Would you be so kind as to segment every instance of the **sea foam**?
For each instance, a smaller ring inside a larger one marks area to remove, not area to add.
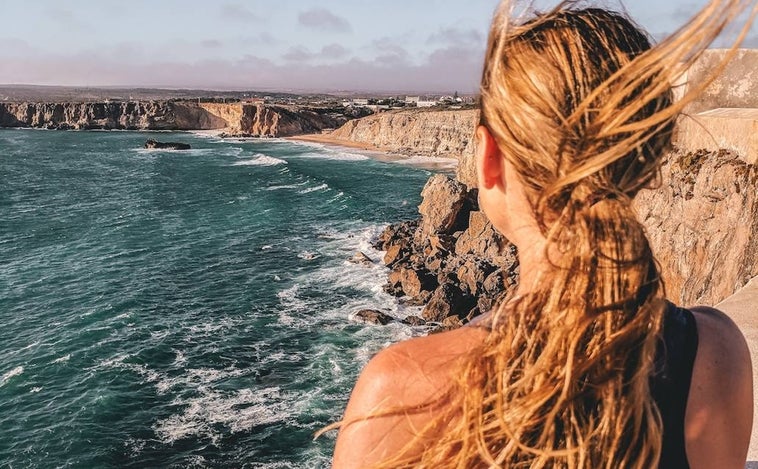
[[[4,386],[9,380],[16,376],[21,375],[24,371],[24,366],[17,366],[4,374],[0,379],[0,387]]]
[[[284,160],[280,159],[266,155],[262,154],[256,154],[254,158],[248,159],[243,160],[232,163],[232,166],[274,166],[288,163]]]

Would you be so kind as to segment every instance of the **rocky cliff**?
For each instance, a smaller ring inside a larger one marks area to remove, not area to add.
[[[145,102],[113,102],[89,103],[0,103],[0,127],[25,127],[65,129],[149,129],[162,130],[177,129],[173,103],[157,101]]]
[[[0,127],[29,127],[55,129],[75,129],[80,130],[95,129],[156,130],[204,130],[223,129],[231,134],[277,137],[311,133],[337,127],[346,121],[347,117],[325,113],[320,113],[316,110],[292,106],[276,106],[235,103],[205,103],[162,101],[75,103],[0,103]]]
[[[344,116],[317,112],[312,109],[290,106],[252,105],[244,105],[242,111],[241,117],[239,121],[239,132],[264,136],[283,137],[320,132],[325,129],[334,129],[344,124],[348,119]]]
[[[464,155],[472,155],[474,144],[473,136],[478,118],[478,110],[404,110],[381,113],[350,121],[329,135],[335,139],[361,143],[368,143],[381,150],[402,154],[458,158]]]
[[[694,152],[675,152],[669,155],[662,169],[662,182],[659,188],[642,191],[635,200],[635,207],[646,228],[655,254],[661,265],[668,296],[673,300],[685,304],[716,304],[734,293],[758,273],[758,197],[758,167],[746,163],[732,153],[724,151],[717,152],[698,151]]]

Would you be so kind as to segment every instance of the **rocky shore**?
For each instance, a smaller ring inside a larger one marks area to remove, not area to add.
[[[409,304],[425,305],[421,315],[423,321],[439,323],[447,327],[455,327],[490,309],[500,296],[507,294],[517,281],[518,269],[515,247],[495,231],[478,207],[476,189],[470,190],[450,176],[439,174],[431,178],[422,191],[423,201],[419,207],[420,219],[391,225],[380,236],[374,246],[385,251],[384,262],[390,269],[385,290]]]
[[[405,304],[424,307],[420,317],[405,318],[404,322],[413,325],[434,324],[438,330],[459,327],[479,314],[490,310],[496,301],[511,291],[517,282],[519,268],[514,246],[495,231],[478,206],[476,189],[471,190],[450,176],[438,174],[431,177],[422,191],[423,200],[419,208],[420,219],[396,223],[387,227],[374,243],[374,247],[386,252],[382,261],[391,269],[384,289]],[[384,312],[373,310],[362,310],[355,315],[360,319],[379,324],[385,324],[391,320]]]

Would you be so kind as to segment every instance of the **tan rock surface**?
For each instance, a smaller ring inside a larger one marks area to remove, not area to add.
[[[692,151],[702,149],[713,151],[724,149],[732,151],[747,163],[755,164],[758,160],[758,108],[718,108],[681,118],[678,122],[676,142],[679,147]]]
[[[758,274],[758,208],[758,168],[747,164],[728,152],[699,152],[695,153],[672,153],[662,169],[662,185],[659,189],[642,191],[635,201],[635,206],[651,240],[653,250],[661,265],[668,296],[674,301],[683,304],[714,304],[728,297]]]
[[[370,143],[376,148],[396,153],[457,158],[466,154],[473,154],[473,136],[478,117],[478,110],[428,110],[404,110],[381,113],[350,121],[330,134],[331,137],[349,141]]]
[[[698,99],[686,108],[685,113],[694,114],[717,108],[758,108],[758,49],[739,49],[717,78],[702,92]],[[705,80],[728,54],[728,49],[707,49],[700,58],[687,72],[683,80],[687,83],[684,89],[679,90],[679,94],[700,88]]]

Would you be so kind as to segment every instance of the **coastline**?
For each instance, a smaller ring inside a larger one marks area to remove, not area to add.
[[[450,174],[454,174],[459,162],[457,158],[452,158],[425,156],[409,153],[401,153],[390,149],[366,142],[359,142],[337,138],[329,135],[321,134],[305,134],[294,136],[284,137],[283,139],[289,141],[306,144],[311,143],[319,144],[329,147],[344,149],[357,150],[362,154],[383,162],[405,164],[436,172],[441,172]]]
[[[390,152],[389,150],[367,142],[358,142],[338,138],[325,134],[304,134],[295,136],[283,137],[287,140],[292,140],[309,142],[314,143],[320,143],[332,146],[338,146],[356,149],[386,153]]]

